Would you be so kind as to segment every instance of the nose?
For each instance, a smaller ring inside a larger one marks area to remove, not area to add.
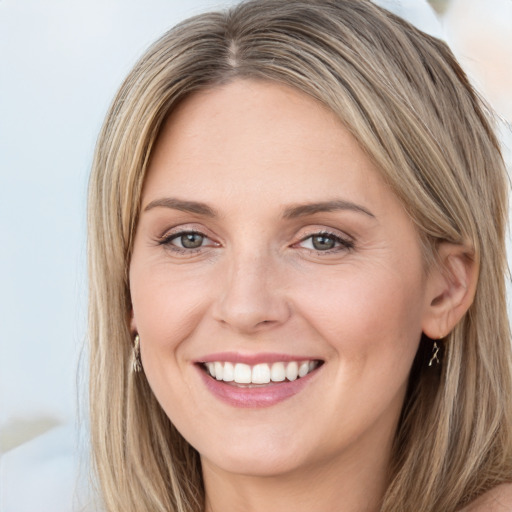
[[[236,257],[226,265],[226,270],[220,278],[222,282],[219,295],[214,308],[214,317],[224,325],[238,332],[251,334],[283,324],[289,318],[291,311],[284,289],[279,283],[283,283],[282,272],[279,278],[279,266],[270,255],[261,255],[251,254],[246,256]]]

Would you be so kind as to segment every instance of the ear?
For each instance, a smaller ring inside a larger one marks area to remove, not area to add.
[[[446,336],[455,326],[464,315],[472,304],[476,290],[478,275],[478,266],[473,257],[473,251],[466,246],[444,242],[438,246],[437,257],[437,262],[431,269],[427,278],[426,310],[423,319],[423,333],[432,339],[438,339]]]

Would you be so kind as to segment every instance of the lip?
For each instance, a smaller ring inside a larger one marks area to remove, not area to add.
[[[230,353],[216,353],[199,360],[194,364],[205,386],[216,398],[233,407],[242,408],[261,408],[273,406],[298,394],[313,380],[321,369],[323,364],[307,375],[293,381],[264,384],[251,387],[234,385],[236,384],[216,380],[204,371],[201,363],[219,361],[236,363],[238,362],[252,365],[263,362],[267,363],[311,360],[316,358],[299,357],[281,354],[271,354],[245,355]]]
[[[288,362],[295,361],[300,362],[308,360],[321,360],[321,358],[308,356],[300,356],[287,354],[273,353],[244,354],[232,352],[219,352],[221,353],[208,354],[202,358],[198,358],[194,363],[204,363],[220,361],[225,362],[230,362],[234,364],[239,363],[247,364],[252,366],[261,363],[265,363],[269,364],[277,362]]]

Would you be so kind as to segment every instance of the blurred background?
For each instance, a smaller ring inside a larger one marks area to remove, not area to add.
[[[87,182],[95,140],[112,96],[136,59],[155,38],[183,18],[209,9],[231,5],[235,1],[186,0],[0,0],[0,234],[3,247],[0,251],[0,512],[68,512],[87,509],[87,503],[75,489],[75,482],[86,480],[86,434],[86,385],[84,372],[78,372],[80,365],[86,369],[85,339],[87,298],[85,220]],[[428,32],[447,40],[475,84],[501,117],[500,130],[509,166],[512,159],[512,0],[430,0],[380,0],[375,0]]]

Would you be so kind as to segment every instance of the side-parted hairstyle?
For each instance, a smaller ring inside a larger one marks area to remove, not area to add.
[[[203,512],[204,496],[199,455],[176,430],[155,399],[144,375],[131,373],[132,335],[129,328],[130,311],[129,268],[145,173],[161,126],[179,102],[194,92],[240,79],[266,80],[288,85],[318,100],[336,114],[377,166],[417,227],[424,250],[427,271],[436,261],[436,248],[441,241],[465,245],[478,268],[479,278],[473,305],[442,344],[442,363],[437,371],[427,366],[431,341],[423,338],[411,372],[409,387],[394,443],[387,490],[381,512],[453,512],[489,489],[512,478],[512,365],[505,290],[506,267],[505,240],[508,183],[499,147],[485,108],[445,43],[427,35],[368,0],[250,0],[223,12],[201,14],[174,27],[152,46],[131,71],[114,100],[99,137],[91,175],[89,197],[90,403],[93,462],[107,512]]]

